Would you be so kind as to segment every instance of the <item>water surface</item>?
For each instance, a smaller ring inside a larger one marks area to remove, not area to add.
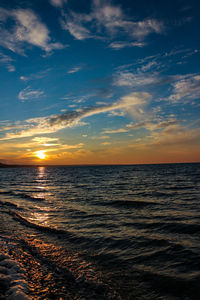
[[[200,291],[200,234],[200,164],[168,164],[164,165],[63,167],[33,167],[0,169],[0,204],[3,231],[14,240],[23,241],[31,249],[38,249],[41,261],[47,260],[52,261],[60,268],[63,260],[76,282],[91,282],[99,287],[100,282],[108,287],[108,292],[103,295],[99,292],[99,298],[144,299],[199,299]],[[57,286],[57,296],[62,295],[63,299],[69,299]],[[91,299],[97,297],[88,289],[87,298]],[[35,255],[33,250],[30,255]]]

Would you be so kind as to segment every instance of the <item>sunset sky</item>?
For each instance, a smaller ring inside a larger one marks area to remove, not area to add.
[[[77,1],[71,0],[0,0],[0,144],[1,149],[0,162],[19,164],[126,164],[180,162],[200,162],[200,39],[199,35],[200,23],[199,13],[200,9],[200,1],[174,0],[163,1],[153,0],[128,0],[114,1],[94,0],[90,1],[82,0]]]

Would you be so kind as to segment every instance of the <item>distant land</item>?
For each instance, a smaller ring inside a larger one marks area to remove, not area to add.
[[[127,166],[150,165],[172,165],[189,164],[200,164],[200,162],[180,162],[176,163],[172,162],[173,163],[150,163],[144,164],[146,163],[138,164],[84,164],[66,165],[52,165],[38,164],[32,165],[24,164],[8,164],[0,163],[0,168],[14,168],[31,167],[68,167],[73,167],[80,166],[78,167],[91,166]]]
[[[0,163],[0,168],[16,168],[20,167],[18,168],[23,167],[33,167],[48,166],[46,165],[31,165],[25,164],[27,165],[19,164],[8,164]]]

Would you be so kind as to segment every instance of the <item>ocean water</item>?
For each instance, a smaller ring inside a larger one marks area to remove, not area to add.
[[[0,235],[12,245],[10,252],[12,256],[23,264],[30,290],[29,294],[35,299],[183,299],[200,299],[200,164],[165,164],[157,165],[109,166],[41,167],[29,167],[0,169]]]

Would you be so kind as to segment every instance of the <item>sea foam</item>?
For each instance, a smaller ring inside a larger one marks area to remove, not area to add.
[[[24,271],[20,263],[15,260],[8,254],[9,252],[16,245],[6,237],[0,237],[0,245],[1,243],[2,254],[0,251],[0,286],[2,289],[4,293],[6,298],[10,300],[29,300],[31,299],[27,294],[29,290],[27,281],[25,280]]]

